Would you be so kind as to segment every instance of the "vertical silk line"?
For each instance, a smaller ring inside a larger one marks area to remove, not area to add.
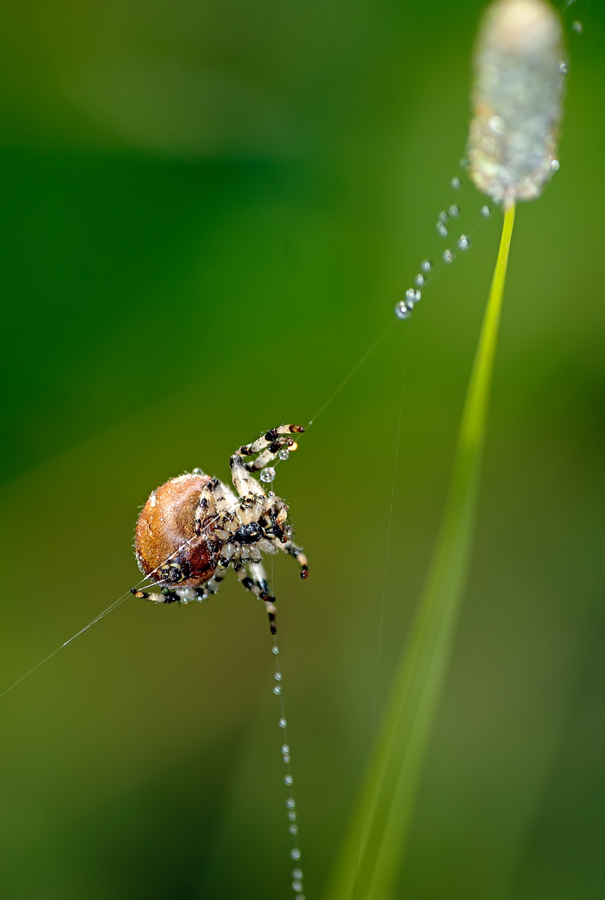
[[[364,900],[390,896],[403,854],[422,766],[448,662],[470,554],[481,456],[506,271],[516,207],[512,204],[506,212],[499,252],[464,409],[449,496],[436,549],[427,581],[394,682],[370,766],[364,804],[364,820],[359,838],[359,813],[355,815],[327,895],[328,900],[348,900],[356,895]]]
[[[378,666],[382,641],[384,610],[391,541],[391,536],[400,445],[404,395],[407,366],[407,345],[409,339],[406,332],[403,350],[404,359],[397,420],[392,481],[391,486],[390,501],[385,541],[384,567],[383,574],[381,596],[378,614],[378,624],[373,669],[373,682],[371,712],[364,766],[364,770],[360,806],[359,839],[358,866],[361,857],[362,847],[362,833],[364,818],[364,810],[371,748],[374,737],[378,683]],[[354,884],[354,899],[357,892],[357,882]]]
[[[291,884],[292,889],[299,900],[305,900],[303,892],[303,872],[300,866],[301,853],[299,844],[298,833],[297,810],[292,788],[293,780],[291,769],[291,754],[288,736],[288,725],[286,717],[282,689],[282,682],[283,678],[279,661],[280,649],[277,644],[277,640],[275,636],[272,651],[275,657],[275,668],[273,693],[279,698],[279,717],[278,724],[282,733],[282,742],[280,750],[284,767],[284,773],[283,781],[286,787],[286,799],[285,803],[288,821],[288,829],[291,836],[291,843],[290,856],[294,866],[291,875],[292,879]]]

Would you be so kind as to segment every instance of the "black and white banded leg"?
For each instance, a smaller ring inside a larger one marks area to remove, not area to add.
[[[288,435],[304,432],[304,427],[296,425],[286,424],[270,430],[251,444],[242,446],[235,452],[234,457],[247,457],[259,454],[256,459],[244,464],[245,469],[249,472],[258,471],[274,460],[281,450],[293,448],[295,444],[295,440]]]
[[[263,566],[259,563],[253,563],[246,567],[235,563],[233,566],[240,581],[245,588],[255,594],[258,598],[264,602],[268,615],[271,633],[276,635],[276,616],[275,597],[269,595],[269,588]]]

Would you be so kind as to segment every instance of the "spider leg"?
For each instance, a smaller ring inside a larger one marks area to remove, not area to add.
[[[247,570],[241,564],[233,564],[238,578],[245,588],[255,594],[258,598],[264,602],[268,615],[271,633],[276,635],[276,616],[275,597],[269,595],[269,587],[266,578],[264,567],[259,563],[253,563],[248,566]]]
[[[273,545],[282,551],[296,558],[297,561],[301,567],[300,576],[303,579],[307,579],[309,574],[308,567],[308,561],[303,549],[290,540],[285,540],[277,538],[273,538],[272,541]]]
[[[259,454],[256,459],[244,464],[244,468],[249,472],[257,471],[263,468],[277,456],[282,449],[296,449],[296,442],[289,435],[293,433],[301,433],[305,431],[302,426],[287,424],[272,429],[249,445],[243,445],[235,452],[234,457],[245,457]]]

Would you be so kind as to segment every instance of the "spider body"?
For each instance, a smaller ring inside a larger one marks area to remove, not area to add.
[[[161,594],[132,588],[134,596],[162,603],[205,599],[217,591],[228,569],[232,567],[245,588],[250,590],[264,602],[270,619],[271,631],[275,634],[275,598],[271,596],[262,562],[262,553],[275,553],[281,550],[295,557],[301,567],[301,578],[308,576],[307,561],[302,549],[291,541],[292,529],[287,523],[288,507],[273,491],[266,492],[253,473],[261,469],[261,479],[272,480],[274,472],[265,466],[277,457],[285,459],[297,446],[290,434],[305,431],[301,426],[283,425],[268,432],[251,444],[240,447],[230,458],[232,480],[236,493],[226,484],[198,469],[170,480],[151,493],[138,519],[135,536],[135,550],[138,565],[145,576],[161,586]],[[244,457],[255,457],[252,461],[244,462]]]

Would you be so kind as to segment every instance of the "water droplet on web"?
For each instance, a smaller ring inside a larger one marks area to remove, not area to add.
[[[441,220],[436,223],[436,229],[438,233],[441,237],[447,237],[448,233],[448,230]]]
[[[563,60],[558,63],[558,69],[561,74],[566,75],[568,74],[569,70],[568,63]]]
[[[260,476],[260,480],[265,483],[269,483],[275,480],[276,473],[274,467],[266,467],[261,470]]]
[[[300,859],[301,855],[300,849],[296,848],[292,848],[291,852],[290,850],[290,855],[292,859]]]
[[[292,875],[293,879],[297,880],[301,880],[303,876],[303,872],[300,868],[296,868],[292,871]]]
[[[469,162],[468,158],[464,157],[460,160],[460,164],[461,168],[466,169],[469,167]]]
[[[444,262],[449,264],[450,263],[454,260],[455,256],[452,251],[448,249],[449,250],[445,250],[442,257]]]
[[[581,22],[576,20],[572,24],[572,28],[576,33],[581,34],[583,30],[583,26]]]
[[[558,171],[560,168],[560,164],[559,160],[555,159],[553,159],[550,164],[553,171]]]
[[[491,214],[491,208],[487,205],[483,205],[485,206],[482,206],[480,211],[482,216],[486,218],[490,216]]]
[[[273,693],[276,695],[282,694],[281,693],[281,687],[280,685],[276,685],[273,689]]]
[[[295,801],[293,798],[289,798],[286,802],[286,806],[290,809],[294,809],[296,804],[295,805]]]
[[[291,811],[291,812],[288,813],[288,817],[290,821],[296,821],[297,816],[296,812]]]
[[[431,261],[427,259],[426,259],[421,262],[421,266],[420,267],[423,272],[428,273],[432,269],[432,265],[433,265]]]
[[[406,291],[405,298],[405,302],[408,307],[412,308],[415,301],[416,291],[412,287]]]
[[[420,273],[415,276],[415,282],[418,287],[419,285],[419,287],[423,285],[425,281],[425,276]]]
[[[456,177],[453,177],[450,183],[451,188],[455,190],[459,190],[462,186],[462,182],[460,178]]]
[[[303,886],[301,882],[296,880],[292,882],[292,887],[293,891],[298,892],[302,891],[303,890]]]
[[[442,223],[446,223],[448,219],[448,213],[442,210],[439,214],[438,218]]]
[[[281,672],[276,672],[274,676],[274,678],[276,681],[280,681],[282,680],[282,676]]]
[[[395,315],[400,319],[405,319],[409,318],[411,314],[411,310],[404,301],[401,301],[396,304],[395,309]]]
[[[290,454],[290,450],[288,448],[284,448],[279,451],[278,455],[280,460],[284,460],[284,461],[288,459]]]
[[[279,721],[279,727],[282,728],[286,728],[287,726],[287,722],[285,718],[280,718]]]
[[[279,648],[280,647],[274,646],[272,649],[272,653],[276,655],[278,655],[280,651]]]
[[[289,747],[287,744],[283,744],[281,748],[281,753],[284,754],[288,754],[289,752]]]
[[[290,762],[290,757],[288,754],[284,754],[283,759],[284,763],[286,763],[286,764]]]
[[[284,778],[284,783],[287,785],[292,785],[293,781],[293,780],[292,776],[288,774]]]
[[[294,824],[293,824],[289,826],[289,832],[294,835],[298,833],[298,826]]]
[[[457,218],[460,214],[461,210],[460,209],[457,205],[454,204],[450,206],[448,211],[451,218]]]
[[[471,240],[469,236],[462,234],[458,239],[457,244],[459,249],[464,251],[468,249],[471,244]]]

